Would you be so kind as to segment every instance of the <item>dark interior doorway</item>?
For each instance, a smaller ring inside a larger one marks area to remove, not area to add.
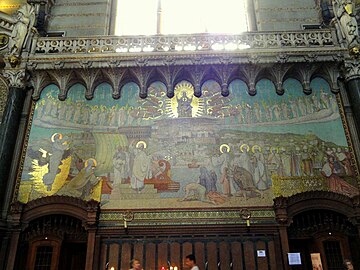
[[[359,260],[359,250],[352,248],[355,244],[359,246],[360,241],[356,227],[351,223],[347,217],[339,213],[333,211],[320,209],[303,212],[293,217],[293,221],[288,230],[289,244],[290,252],[300,252],[302,262],[302,266],[293,266],[291,269],[313,270],[311,254],[314,253],[320,254],[322,267],[322,270],[337,270],[344,269],[343,263],[345,259],[350,259],[353,263],[355,269],[360,269]]]
[[[63,243],[60,254],[59,266],[58,270],[80,270],[85,269],[86,257],[86,243]]]

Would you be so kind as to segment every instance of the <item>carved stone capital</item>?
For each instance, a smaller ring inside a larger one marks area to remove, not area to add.
[[[347,82],[354,79],[359,79],[360,77],[360,61],[356,59],[352,60],[348,60],[344,61],[343,75],[346,81]]]
[[[3,75],[8,81],[8,83],[9,87],[24,88],[25,88],[25,69],[9,69],[3,71]]]

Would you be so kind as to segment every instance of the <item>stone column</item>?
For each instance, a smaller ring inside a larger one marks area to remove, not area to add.
[[[281,196],[274,199],[274,208],[275,212],[276,220],[278,224],[281,246],[282,257],[283,269],[286,270],[290,269],[289,267],[287,255],[289,252],[289,246],[287,230],[288,225],[287,204],[287,198],[282,196]]]
[[[345,61],[344,65],[345,67],[345,82],[346,90],[348,95],[355,121],[356,125],[357,133],[360,134],[360,63],[358,59],[352,59],[354,60],[349,60]]]
[[[5,70],[4,75],[9,81],[9,91],[6,105],[2,119],[2,123],[0,127],[0,175],[0,207],[3,207],[3,199],[5,196],[12,161],[18,133],[21,115],[23,109],[26,93],[24,81],[25,75],[25,70],[21,69],[14,69],[12,70]]]
[[[248,31],[257,31],[256,14],[254,4],[254,0],[247,0],[245,3],[246,12],[248,25]]]

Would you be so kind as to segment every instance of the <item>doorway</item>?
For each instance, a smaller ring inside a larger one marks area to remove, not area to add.
[[[349,259],[353,262],[355,269],[360,269],[358,263],[359,253],[351,248],[354,242],[359,244],[359,237],[356,227],[349,221],[347,217],[334,211],[320,210],[314,210],[306,211],[294,216],[292,224],[288,227],[289,246],[290,252],[300,252],[301,256],[302,264],[299,268],[293,267],[293,269],[312,270],[319,266],[313,265],[311,255],[315,253],[319,254],[321,263],[320,270],[337,270],[344,269],[344,260]]]

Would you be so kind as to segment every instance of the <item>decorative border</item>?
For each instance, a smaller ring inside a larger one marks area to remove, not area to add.
[[[21,178],[23,170],[26,154],[26,153],[28,146],[30,134],[32,126],[36,103],[35,101],[31,101],[30,110],[27,122],[25,134],[23,139],[23,143],[21,152],[21,156],[18,167],[16,176],[15,185],[12,201],[12,203],[18,202],[17,201],[18,195],[21,182]]]
[[[246,220],[241,217],[241,209],[220,211],[196,211],[188,209],[190,210],[154,212],[148,211],[133,211],[134,217],[131,226],[158,225],[199,225],[206,224],[204,225],[213,224],[246,224]],[[99,223],[99,227],[104,227],[123,226],[123,218],[124,212],[120,211],[105,211],[100,212]],[[256,224],[264,223],[269,224],[275,223],[275,214],[274,210],[263,210],[254,209],[250,210],[251,216],[251,223]]]
[[[349,151],[351,156],[351,164],[355,170],[355,173],[357,177],[357,182],[360,186],[359,169],[358,164],[356,160],[356,155],[354,150],[354,146],[350,131],[350,127],[349,127],[344,108],[343,99],[342,101],[341,93],[337,93],[339,94],[336,94],[337,103],[338,103],[339,112],[343,126],[346,139],[349,147]]]

